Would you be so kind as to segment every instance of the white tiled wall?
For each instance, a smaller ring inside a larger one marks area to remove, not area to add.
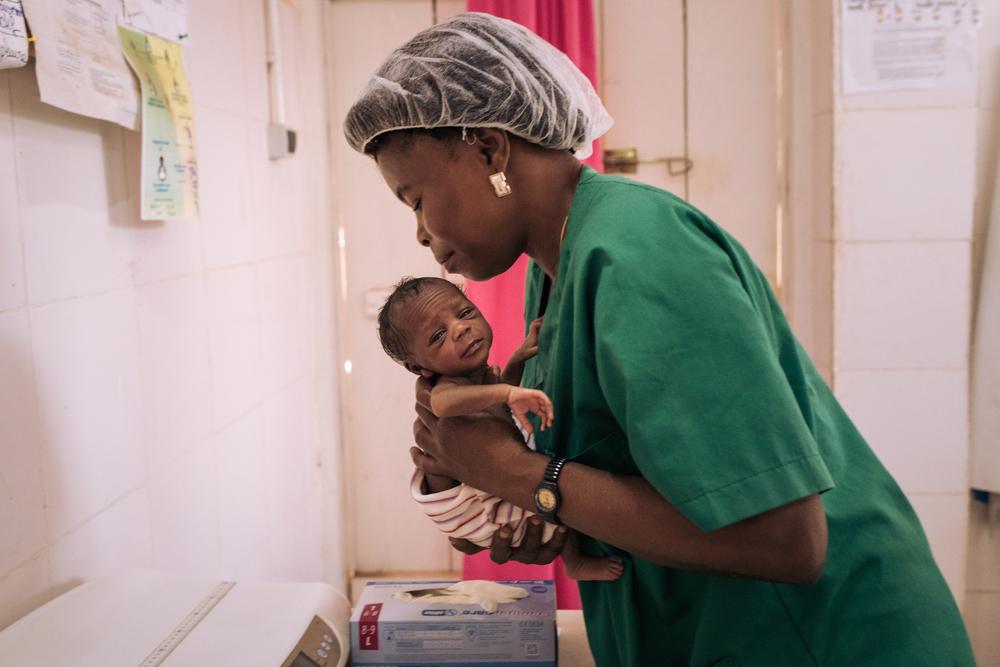
[[[987,244],[987,232],[993,244],[1000,233],[997,223],[1000,204],[1000,183],[998,167],[1000,163],[1000,60],[997,56],[1000,45],[1000,2],[992,0],[986,4],[979,36],[979,83],[977,113],[975,118],[976,164],[974,228],[973,293],[978,293],[978,281],[982,267],[982,253]],[[965,615],[980,664],[984,666],[1000,666],[1000,576],[1000,504],[1000,497],[993,495],[990,499],[992,513],[982,502],[971,502],[967,568],[968,575]]]
[[[67,113],[39,102],[33,68],[0,72],[0,627],[80,582],[121,567],[144,566],[218,577],[327,580],[343,588],[347,572],[341,549],[341,478],[332,333],[334,262],[327,184],[327,131],[321,1],[280,3],[288,123],[299,132],[299,153],[278,163],[267,160],[265,134],[268,115],[263,2],[217,0],[189,4],[192,39],[184,54],[195,99],[202,211],[199,219],[158,222],[138,221],[139,136],[110,124]]]
[[[834,190],[833,207],[834,283],[833,372],[836,392],[877,454],[901,485],[917,511],[938,562],[959,604],[965,597],[966,542],[968,506],[968,375],[971,251],[976,140],[974,127],[975,97],[972,91],[883,93],[844,97],[837,81],[834,90]],[[840,47],[839,16],[834,29],[835,69]]]

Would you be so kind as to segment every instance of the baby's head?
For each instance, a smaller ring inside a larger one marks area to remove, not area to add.
[[[480,312],[456,285],[440,277],[404,278],[394,289],[379,312],[378,331],[383,348],[389,356],[412,372],[428,378],[435,375],[464,376],[486,366],[492,340],[492,330]]]

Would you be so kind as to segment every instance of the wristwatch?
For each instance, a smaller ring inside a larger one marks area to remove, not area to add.
[[[558,478],[567,460],[563,457],[556,456],[550,460],[544,472],[543,479],[534,490],[534,497],[537,513],[546,520],[555,524],[562,525],[557,516],[561,501],[558,484]]]

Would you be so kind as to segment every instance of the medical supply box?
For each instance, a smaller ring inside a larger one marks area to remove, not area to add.
[[[521,597],[512,601],[491,602],[489,598],[474,600],[448,594],[449,588],[459,582],[445,581],[368,582],[354,610],[350,622],[352,665],[359,667],[428,667],[434,665],[446,665],[523,667],[556,666],[557,655],[555,586],[552,580],[516,580],[496,583],[522,590],[527,594],[514,590],[515,595],[499,595],[505,599]]]

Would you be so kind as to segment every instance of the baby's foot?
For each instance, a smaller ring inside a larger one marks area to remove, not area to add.
[[[622,574],[624,570],[623,561],[610,557],[600,557],[581,555],[569,562],[564,561],[565,570],[568,576],[576,580],[609,581],[617,580]]]

